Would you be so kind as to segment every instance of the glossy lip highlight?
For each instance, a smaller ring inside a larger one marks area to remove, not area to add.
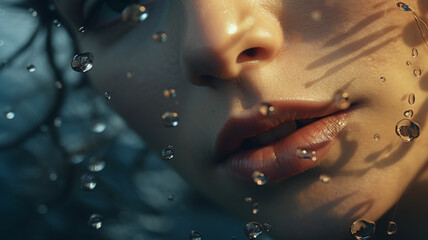
[[[295,101],[270,102],[275,108],[275,112],[268,116],[264,116],[258,113],[239,118],[232,118],[228,120],[218,135],[216,145],[216,151],[218,164],[225,166],[228,171],[233,175],[239,178],[247,180],[251,179],[252,173],[257,170],[267,175],[271,181],[283,179],[304,171],[310,168],[317,163],[313,161],[300,159],[296,153],[298,148],[310,151],[316,151],[318,161],[327,153],[336,137],[346,126],[348,122],[351,109],[345,110],[338,109],[335,105],[331,103]],[[290,134],[269,145],[247,150],[239,149],[243,141],[247,138],[257,135],[262,132],[267,131],[284,123],[299,120],[310,119],[312,118],[321,118],[316,121],[296,130]]]

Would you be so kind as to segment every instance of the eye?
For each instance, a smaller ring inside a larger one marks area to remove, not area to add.
[[[148,17],[150,10],[154,7],[156,0],[88,0],[83,3],[82,9],[84,20],[84,24],[87,29],[99,30],[119,24],[124,23],[122,22],[136,23],[144,21]]]

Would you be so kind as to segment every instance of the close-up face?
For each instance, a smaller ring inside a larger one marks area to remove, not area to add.
[[[368,0],[276,0],[266,1],[244,0],[148,0],[135,3],[120,1],[75,1],[57,0],[56,4],[73,31],[81,52],[91,52],[94,57],[93,68],[86,73],[100,95],[109,94],[108,104],[156,151],[160,152],[171,144],[175,155],[167,162],[188,182],[210,199],[246,219],[272,224],[271,235],[276,239],[314,239],[343,239],[349,236],[349,226],[358,219],[378,220],[396,203],[410,184],[425,181],[427,134],[424,130],[428,107],[428,41],[428,29],[423,21],[428,15],[428,4],[422,0],[410,0],[401,5],[398,1]],[[245,202],[247,196],[258,202],[260,211],[255,215]],[[87,31],[77,31],[84,25]]]

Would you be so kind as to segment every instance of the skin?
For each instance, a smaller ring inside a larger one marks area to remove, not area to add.
[[[428,49],[422,40],[411,13],[398,10],[394,1],[367,0],[353,1],[328,0],[322,1],[273,0],[269,1],[239,0],[198,0],[158,1],[146,22],[138,24],[119,24],[106,28],[89,30],[83,34],[76,31],[82,24],[78,1],[57,1],[58,8],[74,30],[82,52],[92,52],[95,57],[94,68],[88,72],[91,82],[100,93],[110,92],[113,98],[107,102],[157,151],[161,151],[166,145],[173,144],[176,157],[169,162],[186,180],[211,199],[247,219],[270,223],[273,227],[271,234],[275,239],[313,239],[348,239],[350,223],[358,219],[390,221],[393,214],[387,211],[404,195],[398,210],[400,237],[417,236],[424,230],[413,226],[425,213],[422,206],[414,207],[424,202],[420,188],[428,181],[426,149],[428,133],[424,130],[428,107],[428,75],[426,67],[428,62]],[[214,146],[217,135],[229,117],[244,115],[258,107],[260,103],[278,100],[305,100],[329,102],[339,88],[347,91],[354,106],[347,129],[315,168],[290,178],[258,187],[254,183],[238,180],[214,162]],[[404,144],[395,133],[395,124],[404,118],[403,112],[410,109],[414,111],[413,121],[419,124],[422,130],[419,139]],[[177,111],[182,118],[177,128],[165,128],[159,117],[166,111]],[[406,1],[423,18],[427,16],[428,8],[426,2]],[[259,203],[260,211],[255,217],[243,199],[249,195]],[[152,33],[162,30],[169,35],[166,43],[153,42]],[[163,90],[170,87],[177,89],[177,99],[164,99]],[[378,240],[385,237],[385,223],[378,224]],[[416,103],[410,106],[406,98],[411,92],[416,95]],[[320,174],[327,174],[332,178],[328,184],[319,181]],[[414,77],[412,71],[419,66],[423,76]],[[411,56],[412,47],[420,50],[417,58]],[[135,73],[131,79],[126,78],[127,71]],[[255,54],[247,54],[250,48],[256,48]],[[382,137],[376,142],[373,137],[377,133]],[[412,66],[405,65],[407,60],[412,61]]]

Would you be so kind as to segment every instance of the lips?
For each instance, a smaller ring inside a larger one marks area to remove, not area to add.
[[[216,143],[217,162],[226,168],[230,174],[240,179],[251,180],[251,175],[256,171],[264,173],[271,182],[289,177],[312,168],[326,154],[339,134],[348,125],[350,109],[341,110],[331,103],[293,101],[270,102],[275,108],[274,112],[266,116],[257,112],[243,117],[237,117],[229,119],[219,133]]]

